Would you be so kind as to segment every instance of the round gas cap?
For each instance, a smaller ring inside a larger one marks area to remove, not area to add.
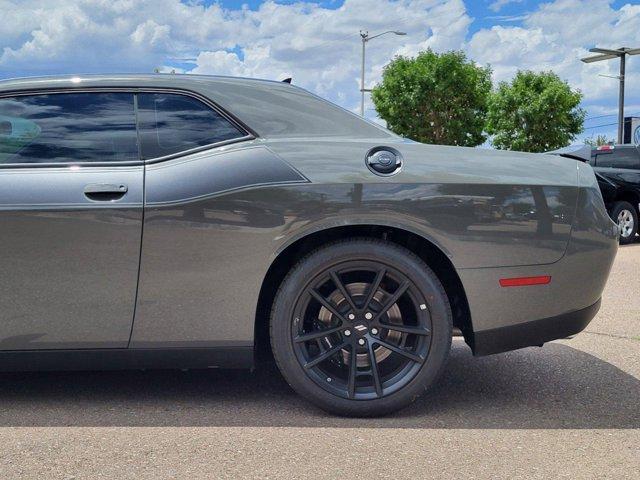
[[[368,152],[366,159],[367,166],[375,174],[386,176],[392,175],[400,171],[402,164],[402,158],[400,153],[396,150],[389,147],[376,147]]]

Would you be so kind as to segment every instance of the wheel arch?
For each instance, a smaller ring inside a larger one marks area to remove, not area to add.
[[[461,330],[468,345],[473,348],[473,330],[470,311],[465,291],[454,265],[445,253],[436,244],[424,237],[406,229],[397,227],[373,224],[361,224],[357,225],[337,226],[314,231],[292,241],[279,251],[263,279],[258,299],[254,330],[256,357],[258,361],[271,359],[271,350],[269,336],[269,328],[270,314],[274,298],[280,285],[291,268],[302,258],[319,247],[338,240],[353,238],[374,238],[386,240],[406,248],[421,258],[434,272],[442,283],[451,305],[453,316],[453,326]]]
[[[640,196],[637,191],[628,190],[623,190],[617,193],[614,202],[625,201],[631,204],[635,209],[638,214],[638,210],[640,201]]]

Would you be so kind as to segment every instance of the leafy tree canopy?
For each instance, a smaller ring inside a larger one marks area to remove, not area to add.
[[[490,97],[486,131],[493,136],[492,143],[495,148],[535,152],[542,152],[567,146],[583,128],[585,111],[579,107],[582,95],[579,91],[571,89],[568,83],[562,80],[554,72],[545,72],[519,71],[511,82],[501,82]]]
[[[420,53],[414,58],[398,56],[385,67],[381,83],[373,89],[372,98],[379,116],[387,122],[388,128],[400,135],[425,143],[467,146],[476,146],[483,143],[487,137],[483,133],[491,86],[491,71],[489,67],[482,67],[467,59],[464,53],[455,51],[438,54],[429,49]]]

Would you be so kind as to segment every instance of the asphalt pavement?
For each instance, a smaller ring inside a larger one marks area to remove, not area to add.
[[[438,385],[410,408],[382,419],[343,419],[323,413],[296,396],[272,367],[253,371],[184,371],[32,373],[0,374],[0,478],[288,478],[546,478],[640,478],[640,243],[620,248],[604,297],[601,311],[585,331],[573,339],[494,356],[474,358],[464,344],[456,339],[446,371]]]

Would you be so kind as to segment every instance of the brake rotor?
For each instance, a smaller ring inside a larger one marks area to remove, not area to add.
[[[365,297],[369,284],[362,282],[353,282],[344,286],[356,304],[357,304],[360,297]],[[402,318],[399,306],[395,303],[387,310],[388,323],[402,325]],[[395,331],[384,329],[385,334],[382,338],[386,341],[395,345],[400,345],[403,333]],[[374,349],[374,353],[377,365],[387,358],[392,352],[378,344]],[[328,326],[332,325],[333,315],[329,310],[322,306],[318,315],[318,320]],[[339,311],[343,303],[348,301],[337,288],[329,297],[329,301],[336,305]],[[357,367],[366,367],[370,366],[368,353],[357,353]],[[380,305],[384,305],[387,297],[384,292],[378,290],[373,297],[373,301]],[[350,351],[347,349],[342,349],[343,362],[348,365],[350,358]],[[328,338],[324,338],[328,348],[332,347]]]

